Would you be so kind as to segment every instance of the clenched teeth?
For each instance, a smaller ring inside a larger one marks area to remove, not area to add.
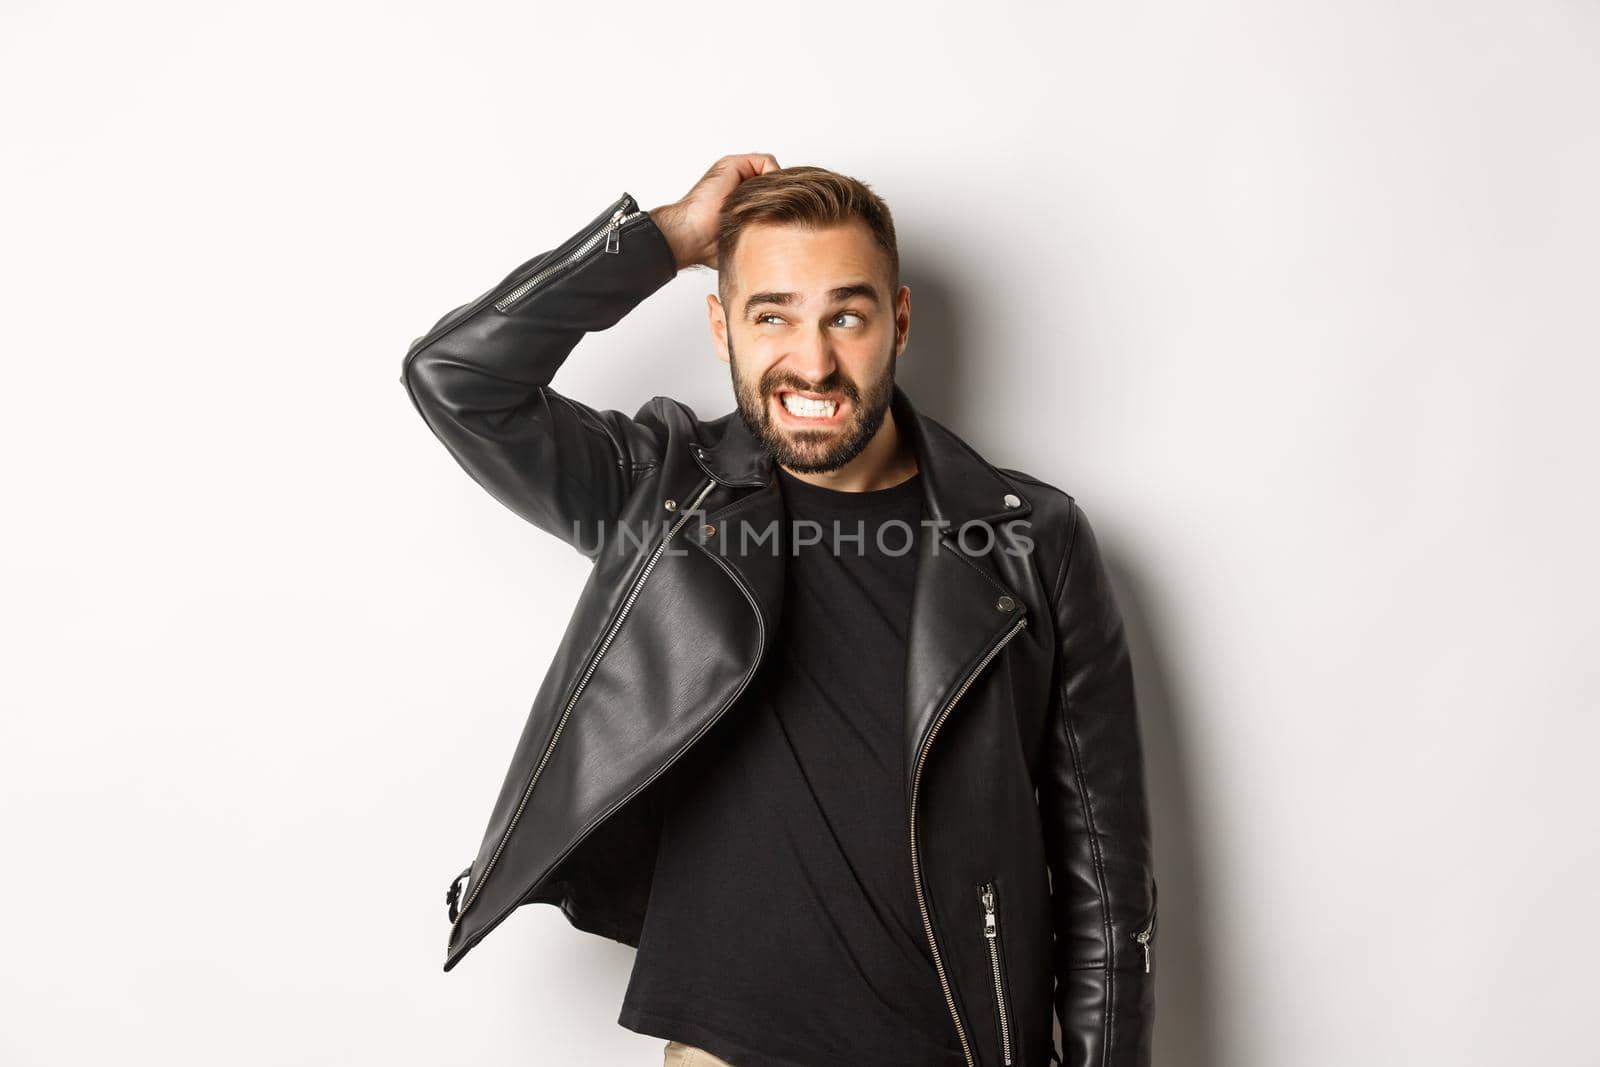
[[[836,401],[811,399],[791,393],[782,395],[783,406],[791,413],[798,416],[815,418],[822,417],[832,417],[837,407]]]

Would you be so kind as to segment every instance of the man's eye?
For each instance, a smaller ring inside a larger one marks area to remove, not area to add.
[[[844,312],[835,317],[833,321],[837,323],[841,319],[849,318],[856,319],[858,324],[862,320],[862,316],[853,312]]]
[[[768,313],[758,316],[757,321],[758,324],[763,324],[769,319],[781,319],[781,317],[774,313]]]

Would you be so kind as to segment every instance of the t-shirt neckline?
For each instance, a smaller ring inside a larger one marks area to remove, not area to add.
[[[920,469],[904,480],[892,486],[871,490],[858,491],[838,490],[816,485],[791,474],[780,466],[775,468],[780,488],[787,502],[801,509],[853,513],[869,513],[884,509],[894,509],[922,496],[922,473]]]

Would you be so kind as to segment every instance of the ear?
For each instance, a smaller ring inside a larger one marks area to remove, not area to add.
[[[716,293],[707,293],[708,324],[714,344],[714,350],[718,358],[725,363],[729,363],[726,316],[722,305]]]
[[[897,292],[896,297],[895,327],[896,331],[895,354],[897,358],[903,350],[908,342],[911,316],[910,295],[910,290],[909,286],[902,285]]]

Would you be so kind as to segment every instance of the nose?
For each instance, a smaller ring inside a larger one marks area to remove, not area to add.
[[[788,358],[789,368],[797,375],[812,383],[821,382],[832,374],[838,365],[828,332],[820,327],[814,327],[808,330],[799,331]]]

